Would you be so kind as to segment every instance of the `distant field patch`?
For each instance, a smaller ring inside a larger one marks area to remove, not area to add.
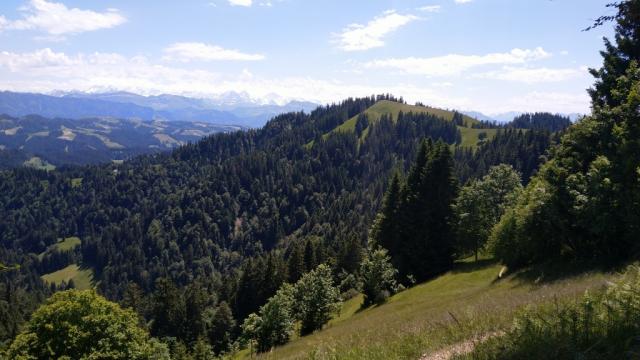
[[[459,125],[458,128],[461,133],[462,137],[462,141],[460,146],[465,147],[470,147],[475,148],[479,143],[481,141],[480,137],[483,132],[486,136],[484,142],[492,139],[496,136],[498,129],[481,129],[461,127]]]
[[[28,160],[23,163],[24,166],[33,168],[37,169],[50,171],[55,170],[56,167],[45,160],[41,159],[40,157],[34,156]]]
[[[72,264],[60,270],[41,276],[43,281],[50,283],[60,284],[62,281],[69,282],[69,280],[73,280],[76,288],[82,290],[88,289],[92,288],[93,272],[91,269],[85,269],[81,268],[76,264]]]
[[[4,131],[5,135],[10,136],[16,135],[19,130],[23,128],[21,127],[13,127],[15,128],[5,129]]]
[[[47,137],[51,134],[50,133],[49,131],[39,131],[41,132],[30,133],[25,141],[29,141],[30,140],[34,137]]]
[[[72,188],[77,188],[81,186],[82,184],[83,178],[75,178],[71,179],[71,184]]]
[[[170,147],[182,144],[177,140],[166,134],[162,134],[158,133],[153,135],[154,139],[155,138],[161,143],[167,147]]]
[[[70,129],[63,126],[61,126],[62,135],[57,138],[59,139],[68,141],[72,141],[76,138],[76,134]]]

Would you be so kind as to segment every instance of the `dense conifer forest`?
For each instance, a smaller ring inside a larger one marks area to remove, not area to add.
[[[323,262],[330,264],[337,281],[357,272],[369,230],[392,172],[423,171],[413,166],[414,157],[424,157],[427,151],[419,145],[426,139],[435,146],[452,181],[452,197],[458,182],[484,174],[492,164],[511,163],[528,174],[533,172],[551,141],[550,132],[505,129],[473,151],[455,145],[460,142],[460,131],[454,122],[426,113],[400,113],[396,121],[386,116],[368,124],[361,115],[355,132],[327,133],[380,100],[402,102],[388,95],[346,100],[339,104],[321,107],[309,114],[291,113],[276,117],[262,129],[214,135],[196,143],[181,147],[172,153],[137,157],[122,164],[71,168],[48,172],[22,168],[1,172],[1,203],[2,261],[7,264],[20,264],[20,270],[3,274],[8,299],[22,311],[6,315],[12,319],[2,338],[11,339],[30,311],[53,291],[68,288],[70,284],[44,285],[38,276],[78,264],[93,271],[93,282],[103,296],[135,307],[145,321],[153,321],[152,336],[172,336],[189,345],[207,332],[207,325],[192,335],[180,331],[195,319],[166,313],[189,309],[202,321],[206,309],[224,307],[232,323],[239,323],[250,313],[255,311],[286,282],[294,282]],[[60,239],[79,237],[82,243],[68,251],[50,250]],[[451,253],[441,267],[414,276],[422,280],[443,270],[452,262]],[[513,155],[515,151],[528,155],[528,160]],[[237,327],[230,326],[229,336],[237,335]],[[11,294],[11,287],[30,290]]]

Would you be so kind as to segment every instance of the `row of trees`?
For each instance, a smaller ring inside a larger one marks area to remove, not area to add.
[[[634,257],[639,253],[640,215],[640,104],[640,20],[640,0],[630,0],[612,4],[619,12],[609,19],[616,19],[615,44],[605,39],[604,64],[600,69],[590,71],[596,78],[596,83],[590,91],[592,102],[592,115],[584,118],[568,130],[551,153],[550,158],[533,178],[514,206],[508,210],[492,234],[495,254],[508,265],[519,266],[556,259],[603,264],[615,264]]]

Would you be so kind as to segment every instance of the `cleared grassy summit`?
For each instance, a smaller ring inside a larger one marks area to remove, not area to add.
[[[462,263],[454,270],[436,279],[416,286],[392,297],[387,304],[359,311],[361,296],[345,302],[341,313],[323,330],[312,335],[297,339],[284,346],[257,357],[263,359],[417,359],[424,355],[470,339],[510,327],[514,315],[522,306],[572,299],[582,294],[588,289],[598,289],[616,275],[595,272],[553,281],[535,281],[518,274],[499,279],[501,266],[491,262],[486,261],[478,263]],[[238,354],[238,358],[248,357],[247,351]]]
[[[449,121],[452,121],[454,115],[453,111],[424,106],[420,106],[405,104],[387,100],[380,100],[363,112],[368,116],[370,123],[374,123],[380,120],[383,115],[391,115],[393,121],[397,121],[399,112],[407,113],[411,112],[416,113],[424,113],[431,114]],[[494,137],[497,131],[496,129],[477,129],[471,128],[472,124],[479,122],[475,119],[463,114],[463,118],[465,126],[458,126],[462,136],[462,141],[461,146],[470,147],[476,147],[480,140],[480,134],[485,133],[488,140]],[[359,115],[356,115],[343,123],[328,133],[323,136],[326,138],[331,134],[337,132],[350,132],[355,131],[355,126]],[[366,128],[361,136],[361,140],[365,138],[369,132]],[[312,142],[307,145],[312,146]]]
[[[394,122],[397,121],[398,115],[401,110],[404,113],[412,112],[415,113],[424,113],[431,114],[449,121],[453,119],[454,113],[455,112],[431,107],[411,105],[387,100],[380,100],[363,112],[368,116],[370,122],[373,123],[377,122],[384,115],[391,115]],[[334,129],[333,131],[354,131],[358,116],[356,115]],[[470,126],[478,121],[466,115],[463,115],[465,126]]]

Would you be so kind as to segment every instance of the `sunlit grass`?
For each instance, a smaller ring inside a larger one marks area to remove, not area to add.
[[[614,275],[595,272],[546,283],[538,284],[515,275],[509,275],[503,279],[497,279],[502,266],[489,260],[459,263],[456,269],[436,279],[413,287],[390,298],[386,304],[358,311],[360,299],[356,298],[346,302],[340,314],[321,331],[306,337],[299,338],[286,345],[257,357],[265,359],[289,359],[308,358],[331,359],[395,359],[418,358],[423,354],[464,340],[476,335],[502,329],[510,325],[515,312],[525,305],[549,302],[555,299],[571,298],[581,295],[587,289],[599,288]]]
[[[72,278],[75,285],[75,289],[84,290],[92,288],[93,274],[92,270],[89,268],[81,268],[76,264],[72,264],[62,269],[42,276],[41,277],[45,282],[59,284],[63,281],[68,283]]]

